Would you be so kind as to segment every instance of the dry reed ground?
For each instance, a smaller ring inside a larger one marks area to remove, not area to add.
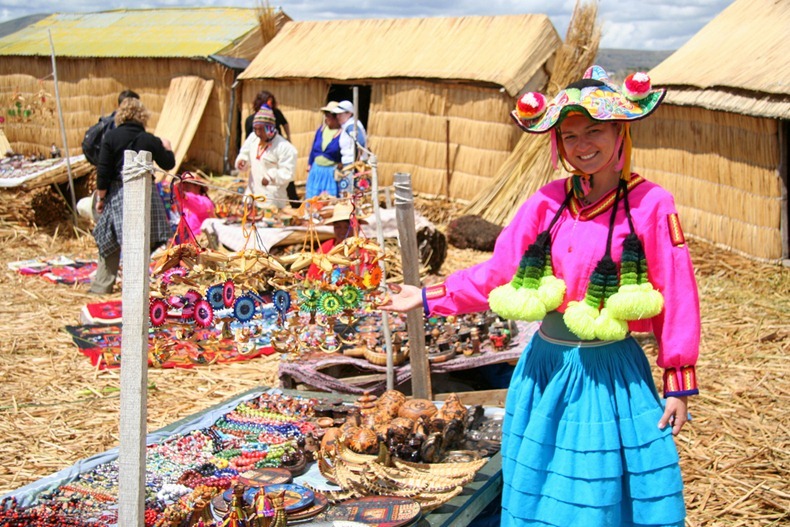
[[[699,372],[702,394],[692,399],[691,408],[694,418],[677,440],[684,472],[690,526],[754,526],[783,525],[790,521],[790,418],[786,409],[790,398],[788,355],[790,351],[790,269],[756,263],[701,242],[689,243],[697,272],[702,307],[703,333]],[[66,287],[6,270],[9,261],[55,254],[90,257],[96,254],[91,236],[76,238],[0,223],[0,368],[0,492],[9,491],[118,444],[119,371],[95,371],[62,330],[64,325],[77,323],[80,307],[97,298],[86,294],[86,286]],[[199,411],[247,389],[276,382],[276,359],[259,359],[245,363],[191,369],[149,370],[148,427],[152,430]],[[450,249],[443,273],[482,260],[487,254]],[[655,362],[655,345],[651,338],[643,338],[649,357]],[[447,215],[447,209],[432,204],[432,212]]]

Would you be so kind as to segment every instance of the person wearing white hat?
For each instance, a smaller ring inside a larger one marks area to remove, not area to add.
[[[352,101],[344,100],[338,103],[337,107],[334,111],[337,115],[342,129],[354,139],[361,147],[366,147],[366,131],[364,125],[355,118],[354,107]]]
[[[309,157],[307,169],[308,173],[305,196],[306,200],[324,193],[336,198],[339,194],[338,184],[335,178],[335,170],[354,163],[353,139],[341,129],[337,112],[339,106],[336,101],[331,101],[320,109],[324,115],[324,121],[316,131],[314,140]]]

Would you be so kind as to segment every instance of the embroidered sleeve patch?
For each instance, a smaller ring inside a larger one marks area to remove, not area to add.
[[[685,238],[681,227],[679,218],[677,213],[673,213],[668,215],[668,224],[671,241],[674,246],[681,246],[685,244]]]
[[[443,283],[427,287],[425,290],[425,295],[426,299],[434,299],[442,297],[446,295],[446,288]]]

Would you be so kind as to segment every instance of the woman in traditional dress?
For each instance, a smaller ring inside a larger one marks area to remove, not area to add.
[[[693,270],[671,193],[630,171],[630,122],[650,115],[661,102],[665,91],[652,89],[647,74],[630,75],[622,87],[613,85],[600,67],[592,66],[580,80],[567,87],[549,102],[539,93],[529,93],[520,98],[512,117],[526,133],[551,133],[553,158],[560,161],[573,176],[547,184],[523,204],[510,224],[501,232],[491,260],[450,275],[444,283],[423,289],[404,285],[385,309],[403,311],[422,305],[428,314],[447,315],[492,309],[505,318],[543,321],[515,368],[508,392],[501,450],[503,476],[502,525],[611,526],[684,526],[685,511],[682,482],[674,439],[687,420],[687,397],[698,392],[695,375],[700,336],[699,300]],[[630,331],[653,331],[658,345],[658,366],[664,369],[664,400],[658,395],[646,356]]]

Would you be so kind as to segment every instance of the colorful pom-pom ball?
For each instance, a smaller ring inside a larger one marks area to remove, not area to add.
[[[628,324],[624,321],[613,317],[607,308],[603,308],[600,312],[599,316],[594,320],[595,333],[595,337],[601,340],[607,340],[616,341],[625,339],[628,332]]]
[[[517,100],[517,113],[519,118],[523,120],[529,120],[534,119],[543,114],[546,108],[546,99],[544,95],[538,92],[526,92]]]
[[[643,99],[650,93],[652,87],[650,78],[645,72],[637,72],[627,76],[623,84],[623,89],[626,96],[629,100],[636,101]]]
[[[567,306],[563,318],[566,325],[571,332],[583,340],[592,340],[596,338],[596,334],[595,321],[598,317],[600,313],[598,309],[591,306],[583,301],[570,301]]]

